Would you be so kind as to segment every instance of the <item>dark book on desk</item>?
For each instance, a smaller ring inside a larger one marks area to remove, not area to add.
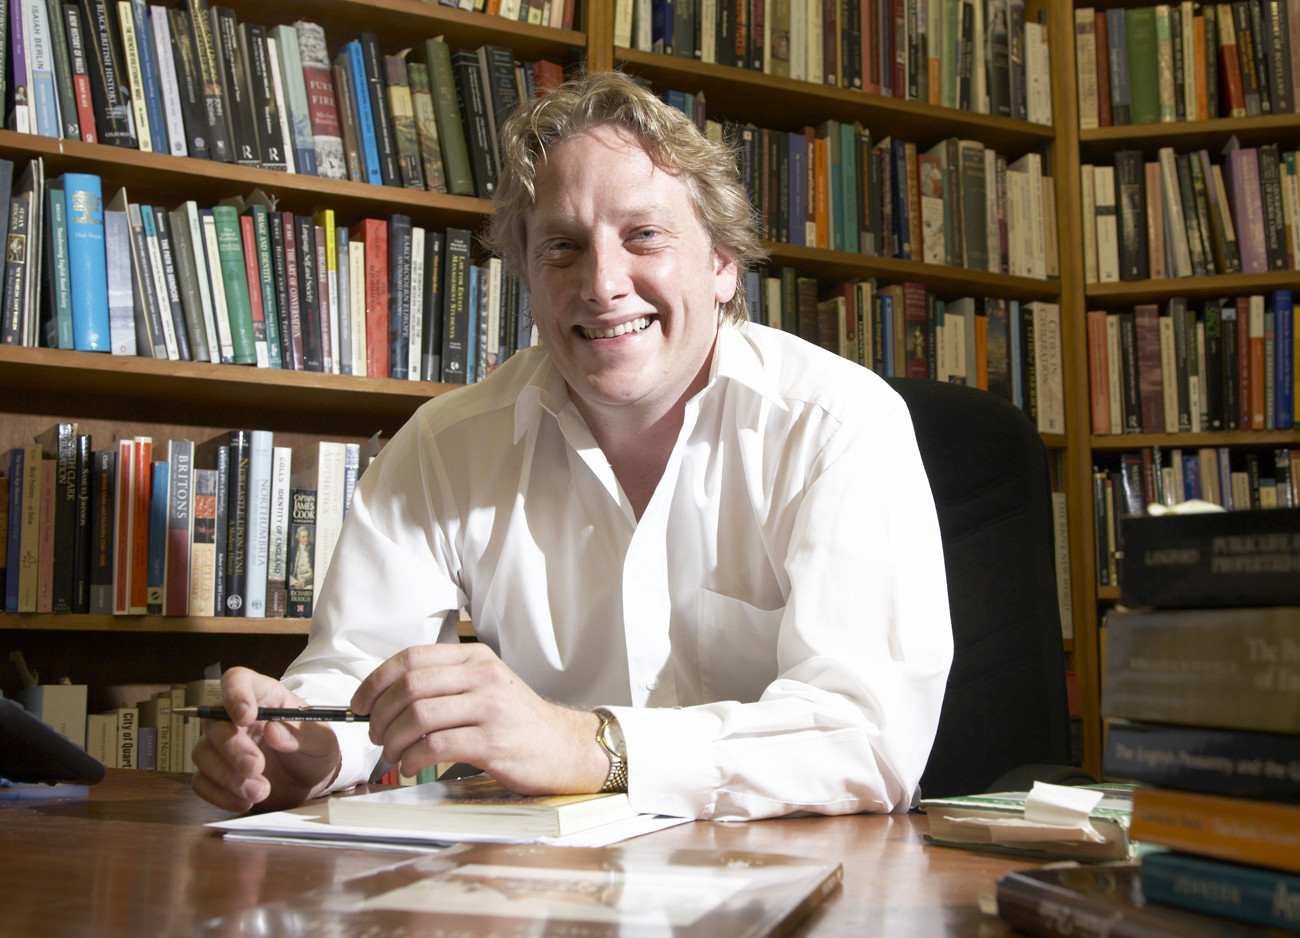
[[[1300,874],[1300,805],[1158,788],[1138,788],[1134,793],[1131,832],[1134,839],[1147,843],[1235,862],[1258,865]]]
[[[633,841],[612,847],[586,848],[527,845],[483,845],[397,866],[348,881],[345,904],[337,887],[308,893],[276,908],[276,916],[287,916],[308,935],[327,931],[342,938],[401,932],[454,934],[466,938],[506,934],[600,938],[634,935],[671,935],[677,938],[770,938],[790,934],[842,882],[842,867],[834,861],[732,850],[673,849]],[[206,923],[200,934],[221,934],[241,930],[266,919],[267,909],[252,909]]]
[[[1121,602],[1129,607],[1231,607],[1300,604],[1300,508],[1282,508],[1262,511],[1131,517],[1122,521],[1124,551],[1119,566]]]
[[[1295,637],[1300,631],[1300,606],[1226,609],[1111,611],[1105,619],[1106,645],[1101,715],[1111,718],[1265,732],[1300,733],[1300,674],[1294,656]]]
[[[1218,938],[1253,938],[1267,934],[1251,927],[1150,902],[1143,896],[1140,870],[1137,864],[1061,866],[1005,873],[996,883],[997,917],[1018,931],[1041,938]]]
[[[1107,779],[1128,781],[1174,789],[1300,804],[1300,782],[1295,768],[1300,765],[1300,734],[1256,732],[1113,720],[1107,726],[1102,765],[1103,774]]]

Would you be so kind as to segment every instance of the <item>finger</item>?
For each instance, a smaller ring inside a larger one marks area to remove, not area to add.
[[[193,755],[196,770],[192,780],[192,787],[201,797],[228,810],[245,811],[269,794],[269,782],[261,774],[265,767],[264,760],[255,746],[250,752],[220,745],[207,737],[201,737],[194,750]]]
[[[419,698],[404,708],[385,724],[377,741],[382,746],[385,760],[394,765],[412,747],[420,744],[422,740],[432,739],[427,745],[436,747],[440,752],[432,761],[472,761],[482,749],[484,734],[481,715],[474,694],[459,693],[454,695]],[[452,752],[453,747],[466,745],[471,738],[479,740],[473,752]]]
[[[447,667],[465,663],[469,657],[462,645],[435,644],[408,648],[394,655],[379,665],[358,687],[351,700],[351,707],[356,713],[371,714],[375,701],[394,684],[413,671],[428,668]]]

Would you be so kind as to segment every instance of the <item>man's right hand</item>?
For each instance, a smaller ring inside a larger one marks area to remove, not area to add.
[[[256,721],[258,707],[301,707],[307,704],[274,678],[243,668],[232,668],[222,675],[222,698],[230,721],[205,721],[203,733],[192,754],[196,768],[192,781],[193,790],[204,799],[225,810],[241,813],[258,806],[259,810],[278,810],[296,806],[324,792],[336,776],[340,766],[340,751],[335,734],[329,726],[318,722]]]

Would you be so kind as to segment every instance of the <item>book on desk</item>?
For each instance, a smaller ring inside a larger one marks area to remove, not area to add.
[[[571,848],[529,845],[467,846],[348,881],[346,890],[331,887],[283,902],[273,909],[261,907],[207,922],[197,933],[201,936],[267,932],[267,923],[279,921],[285,926],[269,933],[324,934],[348,938],[379,934],[443,934],[473,938],[492,935],[569,936],[596,938],[636,935],[682,938],[767,938],[789,934],[813,909],[838,888],[844,872],[838,861],[734,850],[675,849],[641,844],[600,848]]]

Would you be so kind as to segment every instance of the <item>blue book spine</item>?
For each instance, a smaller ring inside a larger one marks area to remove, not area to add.
[[[142,79],[145,91],[145,103],[153,149],[156,153],[170,153],[170,148],[161,98],[161,84],[152,39],[153,33],[145,0],[131,0]]]
[[[25,451],[20,445],[10,449],[9,458],[9,487],[8,528],[6,534],[5,607],[6,612],[16,612],[18,607],[19,578],[21,567],[20,562],[23,476],[25,459]]]
[[[349,69],[358,116],[358,131],[361,139],[362,151],[368,182],[377,185],[383,185],[383,180],[379,160],[378,145],[375,133],[374,116],[367,84],[363,50],[359,42],[353,39],[344,46],[348,52]]]
[[[652,51],[658,53],[669,53],[673,52],[674,4],[673,0],[652,0],[652,30],[651,34],[652,42]]]
[[[67,224],[74,348],[80,351],[111,351],[109,320],[108,287],[101,178],[96,175],[81,173],[66,173],[63,177]]]
[[[1300,894],[1300,876],[1278,870],[1218,860],[1184,853],[1160,851],[1144,855],[1141,864],[1141,884],[1145,898],[1151,901],[1244,922],[1292,931],[1300,927],[1300,903],[1294,898]]]
[[[466,344],[467,350],[466,383],[473,383],[476,379],[476,369],[478,354],[478,334],[480,313],[478,295],[478,282],[480,270],[477,266],[470,264],[468,269],[469,277],[469,283],[467,307],[469,312]]]
[[[880,311],[882,344],[882,364],[881,375],[887,377],[894,375],[894,314],[893,297],[886,294],[880,296]]]
[[[851,253],[859,253],[859,239],[860,221],[855,208],[860,204],[860,187],[862,183],[856,162],[856,132],[851,124],[839,123],[839,132],[841,198],[838,207],[842,209],[838,228],[843,239],[842,249]]]
[[[1112,105],[1112,120],[1115,125],[1126,125],[1131,123],[1130,97],[1126,31],[1126,11],[1121,8],[1107,10],[1107,49]]]
[[[1291,429],[1294,424],[1294,311],[1292,290],[1283,288],[1273,292],[1272,299],[1274,313],[1275,387],[1275,428],[1280,429]]]
[[[907,173],[905,142],[895,138],[892,142],[892,153],[893,165],[892,180],[893,218],[896,235],[897,250],[895,255],[900,259],[913,259],[912,245],[908,214]]]
[[[153,463],[148,535],[146,607],[148,614],[162,615],[165,581],[165,562],[167,531],[167,499],[169,464],[161,460]]]
[[[1024,383],[1021,314],[1020,301],[1012,299],[1008,305],[1008,328],[1010,344],[1010,370],[1012,401],[1017,408],[1024,409]]]
[[[802,133],[788,133],[788,189],[787,206],[789,243],[802,246],[807,244],[806,231],[806,208],[807,191],[806,187],[807,171],[806,161],[811,155],[807,153],[806,139]]]

